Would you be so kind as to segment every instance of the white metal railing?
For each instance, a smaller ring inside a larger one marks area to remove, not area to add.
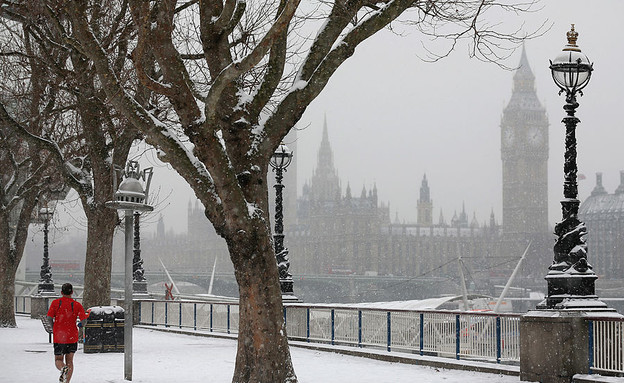
[[[519,323],[520,315],[447,311],[427,311],[364,309],[340,306],[289,304],[284,306],[284,316],[289,339],[321,343],[380,348],[389,350],[465,359],[474,359],[495,362],[519,362]],[[195,301],[168,301],[140,300],[139,320],[141,324],[185,328],[196,330],[234,334],[238,332],[238,304]]]
[[[395,351],[464,359],[475,359],[496,362],[519,362],[519,314],[501,314],[446,311],[428,311],[364,309],[350,307],[295,304],[287,304],[284,308],[284,316],[289,339],[330,344],[348,345],[362,348],[366,347],[379,348]],[[238,303],[190,301],[139,300],[138,321],[142,324],[193,329],[203,331],[233,334],[238,333]],[[15,296],[15,309],[17,313],[29,314],[31,306],[30,295]],[[594,350],[594,361],[600,361],[616,352]],[[595,340],[596,347],[606,347],[611,341]],[[614,367],[597,364],[597,369],[612,371]],[[621,327],[610,332],[600,330],[600,334],[622,333]],[[619,364],[621,370],[622,359],[620,355]],[[622,350],[621,344],[619,350],[621,356]],[[602,328],[596,325],[594,329]]]
[[[14,301],[15,312],[19,314],[30,314],[31,312],[31,302],[30,295],[16,295]]]
[[[590,372],[599,373],[611,373],[620,374],[624,373],[624,319],[620,318],[593,318],[589,320],[589,342]]]

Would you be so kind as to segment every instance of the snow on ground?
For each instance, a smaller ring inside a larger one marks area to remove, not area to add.
[[[146,383],[210,383],[231,382],[236,350],[236,340],[174,334],[138,328],[133,331],[133,382]],[[407,382],[438,383],[501,383],[520,382],[518,377],[450,370],[440,370],[428,367],[378,361],[364,358],[291,347],[293,363],[300,383],[392,383]],[[56,382],[59,374],[54,366],[52,345],[48,343],[48,337],[39,320],[17,316],[18,328],[0,328],[0,352],[1,358],[0,383],[42,382]],[[84,354],[80,349],[75,356],[75,371],[71,383],[124,383],[123,353]]]

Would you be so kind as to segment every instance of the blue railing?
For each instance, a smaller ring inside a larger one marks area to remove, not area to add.
[[[391,310],[313,305],[292,304],[284,306],[284,316],[289,339],[335,345],[348,345],[361,348],[368,347],[384,349],[390,351],[416,353],[423,355],[434,355],[459,359],[474,359],[495,362],[519,362],[519,323],[520,315],[447,311],[429,311]],[[193,330],[234,334],[238,332],[238,305],[229,303],[211,303],[196,301],[165,301],[145,300],[139,302],[139,320],[141,324],[185,328]]]
[[[435,355],[459,359],[477,359],[495,362],[519,362],[519,324],[521,315],[446,311],[427,311],[364,309],[336,306],[292,304],[284,306],[284,316],[289,339],[340,345],[349,345],[360,348],[371,347],[396,352],[417,353],[421,355]],[[138,320],[142,324],[184,328],[200,331],[234,334],[238,333],[238,304],[226,303],[209,303],[202,301],[165,301],[143,300],[139,302]],[[594,316],[588,319],[588,373],[594,373],[624,375],[624,319],[616,316]],[[29,295],[16,295],[15,300],[15,313],[31,314],[31,300]]]

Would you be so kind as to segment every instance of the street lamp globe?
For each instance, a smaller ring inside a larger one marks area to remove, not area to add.
[[[567,32],[568,44],[564,46],[561,53],[550,63],[551,74],[556,85],[560,88],[560,92],[566,92],[567,95],[573,95],[577,92],[582,92],[582,90],[589,82],[593,68],[593,63],[591,63],[586,55],[582,53],[580,47],[576,44],[578,35],[574,28],[574,24],[572,24],[571,30]]]
[[[143,204],[146,196],[146,194],[140,181],[136,178],[128,177],[123,180],[120,184],[118,189],[115,193],[115,200],[119,202],[125,202],[138,203]]]
[[[292,160],[293,156],[293,152],[282,142],[271,157],[270,164],[274,169],[284,169],[288,167]]]
[[[51,220],[54,214],[54,210],[53,208],[49,208],[46,203],[46,206],[40,208],[39,212],[39,216],[44,222],[47,221]]]

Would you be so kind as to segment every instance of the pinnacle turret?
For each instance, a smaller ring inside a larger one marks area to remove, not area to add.
[[[598,172],[600,173],[596,173],[596,184],[594,188],[591,193],[591,196],[602,195],[608,194],[603,185],[602,178],[602,173]]]

